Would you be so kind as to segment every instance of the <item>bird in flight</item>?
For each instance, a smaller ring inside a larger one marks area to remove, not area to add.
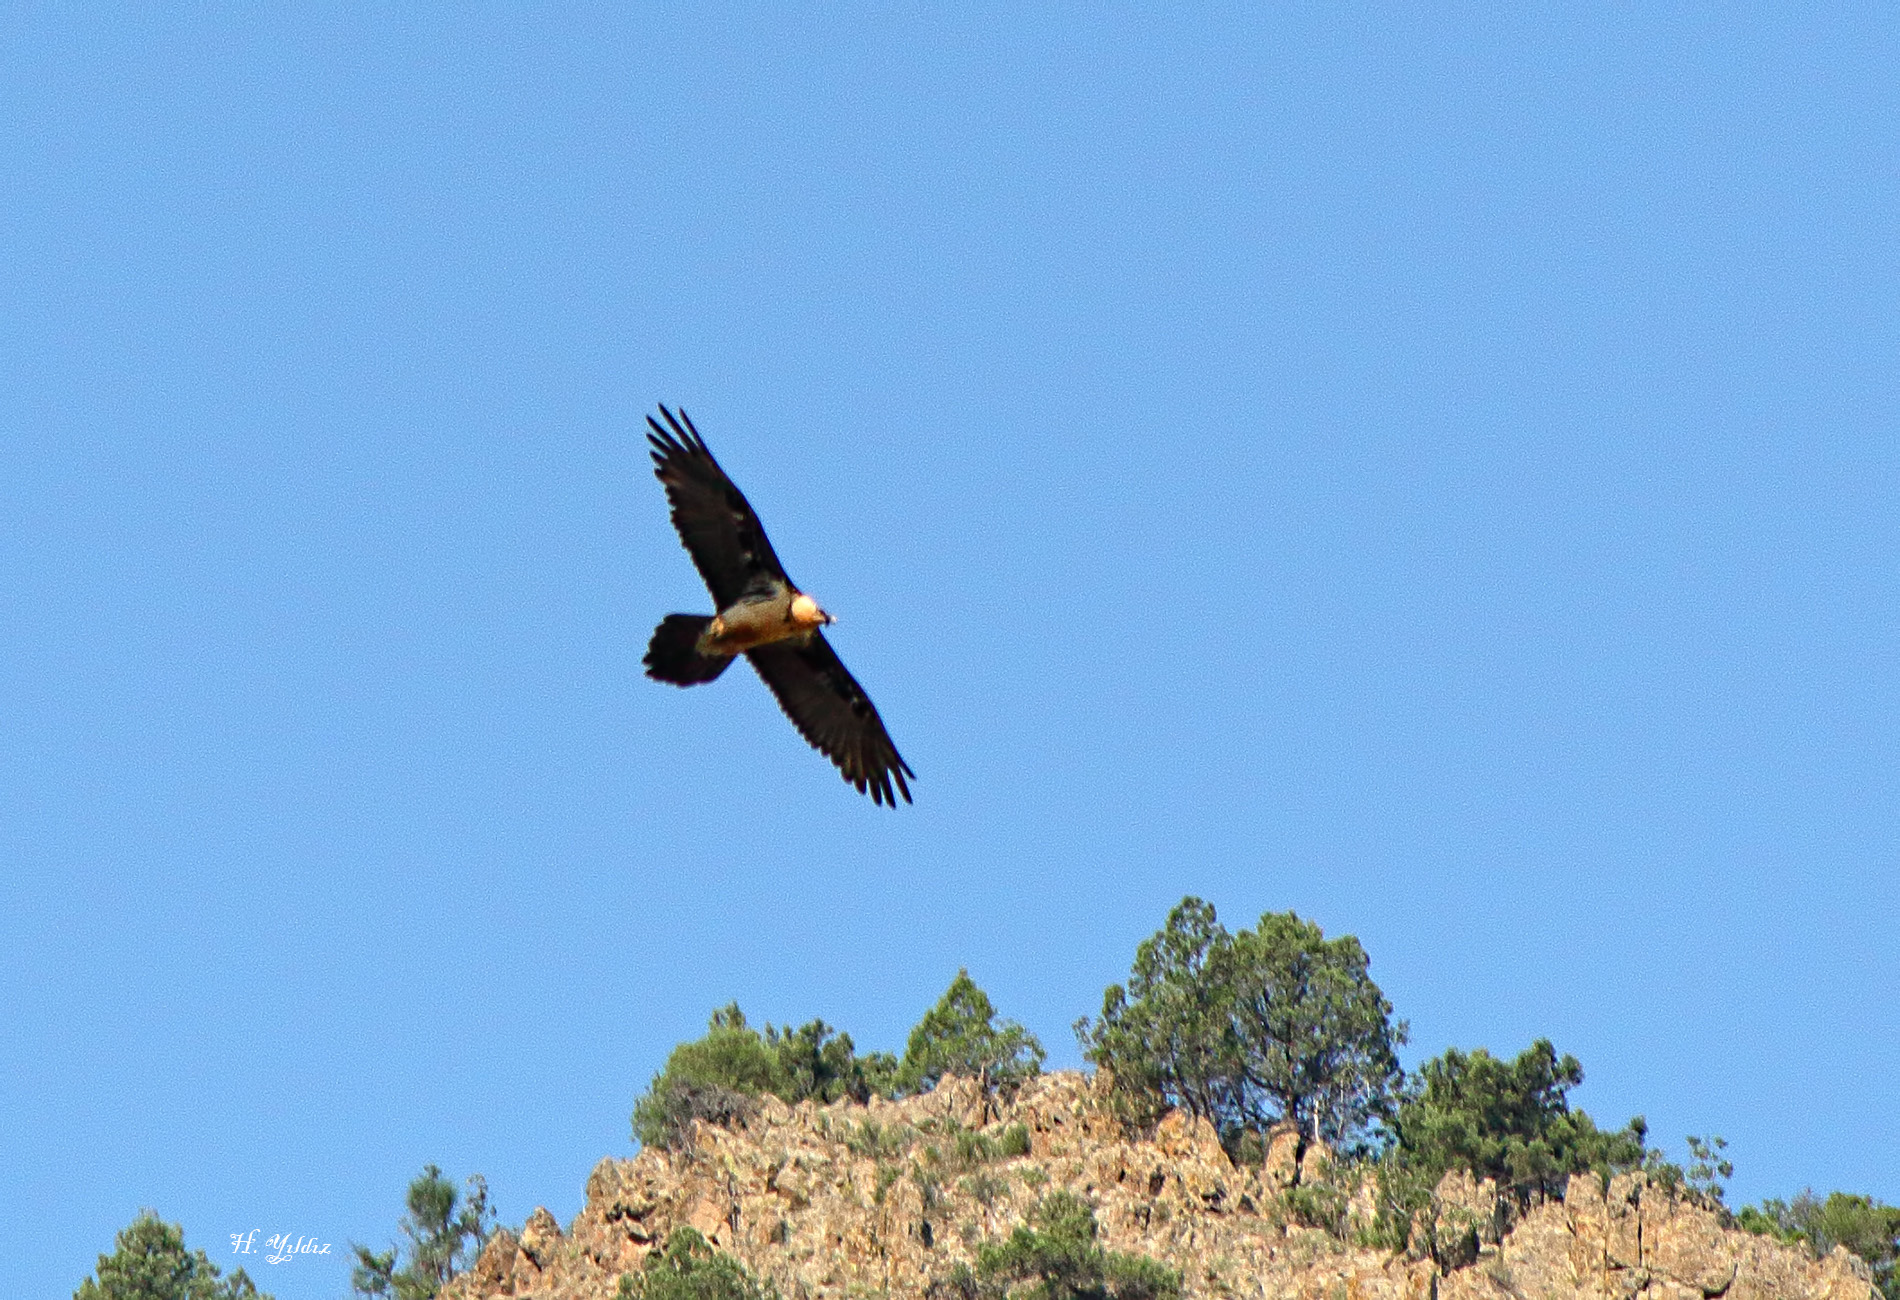
[[[881,805],[895,806],[896,794],[911,803],[906,777],[915,777],[894,746],[872,702],[829,645],[821,629],[835,620],[788,578],[750,504],[716,462],[683,409],[677,415],[661,405],[665,425],[648,415],[650,452],[670,505],[672,522],[713,598],[714,615],[669,613],[654,631],[644,661],[648,677],[683,687],[716,680],[739,654],[745,654],[803,737],[838,767],[845,781]]]

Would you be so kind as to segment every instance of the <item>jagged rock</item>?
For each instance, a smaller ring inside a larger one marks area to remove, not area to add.
[[[1302,1175],[1300,1156],[1301,1130],[1296,1123],[1283,1121],[1274,1125],[1269,1131],[1262,1171],[1263,1181],[1274,1190],[1283,1190],[1298,1183]]]
[[[1300,1183],[1318,1182],[1323,1179],[1332,1160],[1332,1150],[1323,1142],[1315,1138],[1310,1139],[1300,1161]]]
[[[524,1226],[513,1255],[508,1277],[508,1294],[530,1294],[536,1289],[544,1273],[556,1264],[566,1240],[554,1216],[544,1207],[537,1207]]]
[[[981,1127],[985,1121],[986,1104],[984,1095],[975,1080],[953,1076],[945,1076],[931,1092],[923,1096],[930,1104],[922,1108],[926,1114],[933,1114],[968,1128]],[[897,1109],[897,1104],[877,1099],[890,1109]]]
[[[1448,1172],[1435,1189],[1436,1209],[1435,1235],[1440,1245],[1441,1259],[1462,1265],[1474,1261],[1485,1247],[1497,1245],[1506,1222],[1506,1212],[1493,1179],[1478,1180],[1467,1170],[1459,1169]]]
[[[1317,1229],[1290,1226],[1278,1202],[1288,1186],[1322,1176],[1325,1151],[1313,1143],[1296,1165],[1299,1142],[1272,1135],[1263,1167],[1236,1168],[1206,1120],[1172,1113],[1147,1138],[1130,1138],[1106,1106],[1106,1079],[1061,1072],[1029,1081],[1012,1097],[987,1102],[973,1081],[949,1078],[930,1094],[894,1102],[789,1105],[767,1097],[737,1131],[697,1124],[684,1150],[601,1160],[587,1179],[587,1203],[565,1233],[545,1210],[537,1210],[519,1234],[496,1233],[473,1270],[445,1287],[444,1300],[613,1300],[620,1275],[636,1270],[674,1227],[689,1223],[794,1300],[855,1296],[917,1297],[955,1264],[972,1262],[978,1242],[1007,1235],[1048,1191],[1065,1188],[1092,1201],[1107,1249],[1153,1256],[1182,1271],[1189,1297],[1271,1300],[1878,1300],[1862,1267],[1843,1252],[1819,1261],[1770,1239],[1725,1230],[1716,1215],[1635,1175],[1603,1185],[1594,1177],[1574,1177],[1563,1200],[1532,1208],[1505,1233],[1480,1231],[1472,1265],[1445,1273],[1432,1263],[1349,1246]],[[987,1120],[992,1139],[1017,1122],[1030,1133],[1030,1155],[991,1160],[958,1152],[956,1137]],[[1440,1201],[1495,1223],[1496,1188],[1465,1178],[1440,1186]],[[1371,1223],[1371,1191],[1361,1186],[1349,1222]]]
[[[471,1289],[475,1294],[494,1295],[513,1295],[513,1268],[518,1248],[518,1238],[511,1229],[501,1228],[492,1234],[479,1256],[473,1271]]]
[[[519,1251],[533,1261],[537,1267],[542,1267],[553,1259],[564,1241],[564,1234],[551,1213],[544,1207],[537,1207],[527,1221],[519,1237]]]

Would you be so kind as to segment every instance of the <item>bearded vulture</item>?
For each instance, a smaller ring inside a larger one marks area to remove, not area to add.
[[[669,613],[656,628],[643,661],[648,677],[683,687],[715,680],[740,653],[746,656],[803,737],[838,767],[845,780],[880,805],[896,806],[894,792],[911,802],[906,777],[915,777],[892,743],[872,702],[819,630],[835,620],[790,581],[746,498],[719,467],[683,409],[676,415],[661,405],[665,426],[649,415],[651,455],[670,505],[672,521],[714,601],[715,615]]]

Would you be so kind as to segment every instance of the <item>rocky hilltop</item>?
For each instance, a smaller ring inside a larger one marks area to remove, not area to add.
[[[1452,1268],[1346,1244],[1290,1214],[1287,1189],[1318,1176],[1320,1152],[1308,1151],[1302,1171],[1292,1134],[1279,1135],[1262,1167],[1235,1167],[1206,1122],[1171,1113],[1150,1136],[1131,1141],[1103,1107],[1090,1076],[1056,1072],[1031,1081],[1012,1099],[987,1106],[973,1082],[949,1078],[932,1092],[903,1100],[790,1106],[768,1096],[750,1118],[730,1129],[698,1124],[686,1149],[603,1159],[588,1178],[586,1206],[566,1230],[539,1208],[518,1234],[503,1229],[492,1238],[474,1270],[450,1283],[445,1299],[612,1300],[621,1274],[636,1270],[676,1225],[691,1225],[792,1299],[867,1296],[917,1297],[984,1241],[1006,1236],[1048,1192],[1065,1188],[1091,1201],[1108,1249],[1150,1255],[1181,1271],[1187,1296],[1296,1300],[1564,1300],[1604,1297],[1698,1300],[1879,1300],[1863,1265],[1841,1249],[1820,1260],[1770,1239],[1725,1228],[1717,1214],[1634,1175],[1571,1178],[1565,1198],[1533,1208],[1502,1235],[1480,1234],[1470,1263]],[[1489,1209],[1491,1190],[1461,1175],[1440,1187],[1441,1203]]]

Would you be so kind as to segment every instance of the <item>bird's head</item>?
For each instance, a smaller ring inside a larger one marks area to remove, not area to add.
[[[830,624],[835,621],[832,616],[822,610],[813,598],[801,592],[794,596],[790,608],[790,615],[793,622],[803,627],[814,628]]]

